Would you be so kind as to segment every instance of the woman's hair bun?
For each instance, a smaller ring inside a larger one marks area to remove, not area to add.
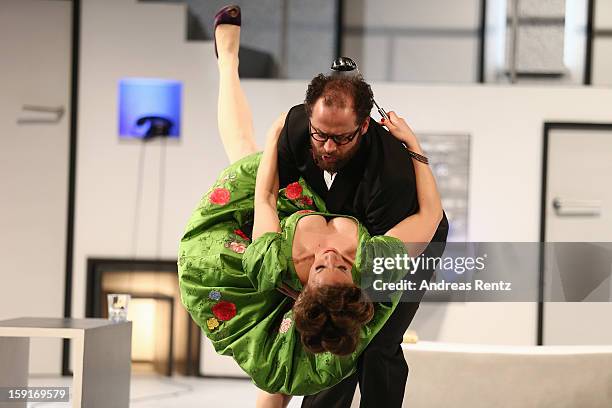
[[[298,298],[293,308],[295,325],[301,336],[301,340],[305,348],[313,353],[319,353],[327,351],[337,355],[347,355],[353,353],[359,344],[361,327],[372,319],[374,311],[373,305],[367,298],[360,288],[354,285],[326,285],[315,287],[306,287]]]

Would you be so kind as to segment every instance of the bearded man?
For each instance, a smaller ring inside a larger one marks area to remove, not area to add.
[[[411,156],[405,146],[370,116],[373,104],[373,95],[370,87],[361,76],[329,75],[320,74],[309,83],[304,104],[295,106],[288,112],[278,145],[279,184],[281,189],[302,177],[326,203],[328,212],[354,216],[362,222],[372,235],[382,235],[402,220],[418,211],[415,175]],[[361,393],[361,407],[401,408],[408,371],[401,346],[404,334],[418,309],[423,292],[413,293],[399,304],[383,328],[362,353],[355,373],[333,387],[314,395],[304,397],[302,408],[350,408],[357,382]],[[448,222],[445,213],[424,256],[442,256],[448,232]],[[410,278],[418,281],[431,279],[434,270],[420,269]]]

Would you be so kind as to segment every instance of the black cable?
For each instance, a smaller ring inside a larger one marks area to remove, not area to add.
[[[164,201],[165,191],[166,165],[166,142],[167,136],[163,136],[162,139],[160,151],[159,173],[158,206],[157,229],[157,244],[156,253],[157,259],[160,259],[161,253],[163,230]]]
[[[131,253],[132,259],[136,259],[136,247],[138,238],[139,222],[139,212],[141,204],[142,197],[143,183],[144,165],[145,153],[145,147],[146,143],[143,139],[141,146],[139,157],[138,167],[136,200],[135,201],[133,222],[132,235],[132,248]]]

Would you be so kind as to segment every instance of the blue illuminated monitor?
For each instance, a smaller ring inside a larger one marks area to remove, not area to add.
[[[153,78],[124,78],[119,81],[119,97],[119,134],[121,138],[131,138],[144,139],[158,137],[179,138],[181,125],[180,121],[181,115],[182,85],[181,81]]]

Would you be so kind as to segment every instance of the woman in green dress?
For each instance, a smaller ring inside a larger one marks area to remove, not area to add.
[[[236,5],[222,9],[238,17],[216,25],[215,34],[220,78],[219,89],[218,122],[220,135],[231,164],[204,196],[189,221],[179,247],[179,281],[182,302],[219,354],[231,356],[261,390],[257,403],[258,407],[282,407],[288,404],[290,396],[312,394],[334,385],[354,372],[359,355],[388,319],[399,301],[401,292],[390,293],[388,302],[372,304],[361,291],[363,274],[371,273],[373,259],[406,254],[417,257],[425,247],[407,250],[403,242],[429,243],[442,216],[442,208],[432,172],[426,164],[414,161],[420,212],[405,219],[382,236],[371,237],[359,221],[352,217],[327,213],[324,202],[302,179],[278,191],[277,142],[285,117],[280,116],[268,132],[264,152],[259,154],[253,136],[251,112],[241,87],[238,72],[238,49],[240,29],[240,10]],[[418,141],[404,120],[389,111],[390,120],[382,123],[412,150],[422,154]],[[384,281],[398,281],[408,270],[390,268],[381,276]],[[252,224],[252,237],[245,233],[247,224]]]

